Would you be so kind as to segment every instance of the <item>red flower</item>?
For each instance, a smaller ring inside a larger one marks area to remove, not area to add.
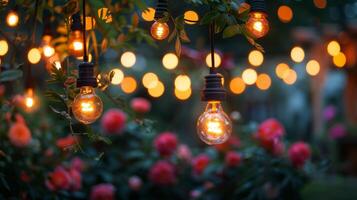
[[[161,156],[171,156],[172,154],[176,149],[178,141],[177,140],[176,135],[170,132],[163,132],[156,137],[154,141],[154,146]]]
[[[111,109],[107,111],[102,118],[101,122],[101,126],[106,133],[111,134],[116,134],[120,133],[123,129],[125,125],[126,119],[127,119],[126,114],[122,111],[118,109]]]
[[[61,138],[57,139],[56,144],[57,147],[61,149],[64,149],[69,148],[76,144],[78,139],[77,137],[72,135],[68,135],[68,136]]]
[[[173,165],[166,161],[158,161],[158,162],[154,164],[151,168],[149,172],[149,179],[154,183],[158,185],[170,185],[174,183],[175,183],[176,179],[175,170]]]
[[[241,162],[241,155],[238,153],[234,151],[230,151],[226,154],[225,158],[225,162],[226,166],[230,167],[234,167],[238,166]]]
[[[225,142],[221,144],[215,145],[213,146],[215,147],[217,151],[224,152],[228,151],[232,148],[238,148],[240,145],[240,139],[236,136],[232,135],[234,136],[232,136]]]
[[[135,98],[133,99],[132,99],[130,104],[132,109],[136,112],[139,113],[146,113],[150,111],[151,107],[151,102],[144,98]]]
[[[204,154],[201,154],[199,155],[193,159],[192,164],[192,168],[193,166],[194,173],[199,174],[201,174],[206,168],[209,164],[210,163],[210,159],[209,156],[208,156]]]
[[[75,169],[80,172],[83,172],[84,168],[85,170],[85,165],[83,161],[78,157],[74,157],[71,161],[71,168],[74,169]]]
[[[289,158],[290,160],[295,167],[302,167],[305,163],[311,156],[311,150],[309,145],[303,142],[297,142],[293,144],[292,145],[288,150]]]
[[[283,126],[282,126],[280,122],[275,119],[268,119],[261,123],[255,136],[256,136],[262,147],[271,152],[273,152],[276,144],[278,144],[283,136],[285,131]]]
[[[90,200],[112,200],[116,198],[114,196],[115,188],[112,184],[106,183],[101,183],[103,184],[99,184],[92,187],[90,195]]]
[[[71,185],[71,177],[69,173],[61,166],[58,166],[53,172],[49,173],[48,178],[45,183],[46,183],[47,188],[52,191],[63,190],[65,190],[70,189]]]
[[[8,133],[8,136],[10,141],[14,146],[19,147],[25,147],[29,145],[32,139],[31,133],[27,126],[22,122],[15,122],[11,127]]]

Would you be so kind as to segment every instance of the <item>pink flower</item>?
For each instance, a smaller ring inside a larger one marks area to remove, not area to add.
[[[151,107],[151,102],[144,98],[135,98],[133,99],[132,99],[130,104],[132,109],[136,112],[139,113],[146,113],[150,111]]]
[[[109,134],[116,134],[121,133],[121,132],[125,126],[125,123],[127,118],[126,114],[122,111],[118,109],[111,109],[107,111],[102,118],[101,122],[101,126],[104,131]]]
[[[280,123],[280,122],[275,119],[268,119],[261,123],[255,136],[259,142],[262,147],[271,152],[273,152],[276,147],[275,145],[279,144],[285,131],[283,126]]]
[[[156,137],[154,141],[154,146],[161,156],[171,156],[174,152],[176,149],[178,141],[177,140],[176,135],[170,132],[163,132]]]
[[[106,183],[101,183],[103,184],[99,184],[92,187],[90,195],[90,200],[114,200],[115,198],[114,194],[115,190],[115,188],[112,184]]]
[[[79,171],[73,168],[69,170],[69,172],[71,179],[71,185],[70,189],[74,191],[76,191],[80,189],[81,189],[82,185],[82,180],[81,175]]]
[[[182,144],[178,146],[177,151],[177,155],[179,159],[187,161],[191,161],[192,157],[192,154],[190,149],[187,145],[183,144]]]
[[[236,148],[240,147],[240,140],[237,136],[233,135],[227,140],[227,141],[221,144],[215,145],[213,146],[215,147],[217,151],[224,152],[228,151],[232,148]]]
[[[328,106],[324,109],[323,114],[325,120],[328,121],[329,121],[335,118],[337,112],[335,107],[331,105],[329,106]]]
[[[71,177],[69,173],[61,166],[57,167],[56,168],[53,172],[52,172],[48,174],[48,178],[45,183],[48,189],[52,191],[62,190],[66,190],[70,189],[71,185]]]
[[[330,128],[329,133],[330,138],[334,139],[338,139],[343,137],[346,136],[347,132],[347,131],[344,125],[342,124],[336,124]]]
[[[238,166],[241,162],[241,158],[242,159],[240,154],[234,151],[230,151],[226,154],[225,158],[225,162],[226,166],[230,167],[234,167]]]
[[[85,170],[85,165],[83,161],[78,157],[74,157],[71,161],[71,168],[74,169],[75,169],[80,172],[83,172],[84,168]]]
[[[32,139],[31,133],[27,126],[22,122],[15,122],[11,127],[8,133],[8,136],[10,141],[14,146],[19,147],[25,147],[29,145]]]
[[[193,169],[194,173],[199,174],[203,173],[203,172],[209,164],[211,160],[210,160],[209,156],[208,156],[204,154],[201,154],[197,156],[193,159],[192,164]]]
[[[140,189],[142,185],[142,181],[140,177],[136,176],[131,176],[133,177],[130,177],[128,182],[129,188],[130,188],[135,191],[141,190]]]
[[[56,144],[57,147],[63,150],[69,148],[70,148],[78,142],[78,138],[77,137],[72,135],[68,135],[68,136],[61,138],[57,139]]]
[[[158,185],[170,185],[175,183],[176,179],[175,171],[174,166],[170,163],[166,161],[158,161],[152,166],[149,172],[149,179],[154,183]]]
[[[303,142],[297,142],[293,144],[292,145],[288,150],[289,158],[290,160],[295,167],[302,167],[305,163],[311,156],[311,152],[310,147],[309,145]]]

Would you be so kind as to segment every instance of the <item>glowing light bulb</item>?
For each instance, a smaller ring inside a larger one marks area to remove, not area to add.
[[[82,32],[78,30],[74,31],[72,31],[70,36],[69,39],[69,44],[68,49],[70,54],[76,57],[82,57],[83,55],[83,50],[84,46],[83,43]]]
[[[154,39],[159,40],[163,40],[167,38],[169,34],[170,30],[169,29],[169,25],[168,27],[167,23],[155,22],[151,27],[151,34]]]
[[[19,17],[17,13],[13,11],[10,11],[7,16],[6,19],[7,24],[11,27],[13,27],[17,26],[19,21]]]
[[[246,27],[250,33],[254,35],[256,38],[260,38],[264,36],[268,33],[269,29],[269,23],[267,19],[267,15],[263,13],[259,12],[253,12],[249,14],[249,18],[247,22],[246,23]]]
[[[75,118],[80,122],[86,124],[90,124],[97,120],[101,115],[103,110],[103,105],[101,99],[96,95],[94,90],[92,87],[88,86],[83,86],[85,87],[81,87],[80,92],[75,98],[72,105],[72,111]]]
[[[34,93],[34,90],[32,88],[28,88],[25,92],[25,93],[23,101],[24,111],[25,111],[30,113],[36,111],[39,107],[38,99]]]
[[[231,121],[227,115],[223,110],[220,101],[209,101],[207,105],[204,113],[198,118],[197,125],[197,131],[199,136],[201,140],[210,145],[219,144],[223,143],[228,140],[231,134],[232,130],[232,125]]]
[[[2,56],[6,55],[7,51],[8,53],[9,48],[8,44],[6,40],[0,40],[0,56]]]
[[[41,53],[39,49],[37,48],[32,48],[28,53],[28,59],[31,64],[37,64],[41,59]]]

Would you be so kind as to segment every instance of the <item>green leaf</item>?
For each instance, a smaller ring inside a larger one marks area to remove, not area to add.
[[[179,58],[181,54],[181,42],[179,37],[177,37],[176,40],[175,46],[176,54]]]
[[[223,34],[223,38],[227,38],[232,37],[238,34],[239,34],[243,33],[241,31],[240,25],[236,24],[238,25],[234,25],[228,26],[228,27],[224,29]]]
[[[218,17],[219,17],[220,13],[219,15],[219,12],[215,11],[211,11],[207,13],[206,13],[203,17],[200,22],[202,24],[200,25],[208,24],[210,23]]]
[[[20,70],[7,70],[0,73],[0,82],[12,81],[20,78],[23,76],[23,72]]]

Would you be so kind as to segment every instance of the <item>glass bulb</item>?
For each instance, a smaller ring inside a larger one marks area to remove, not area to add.
[[[220,101],[209,101],[207,105],[204,113],[199,116],[197,123],[197,131],[199,136],[201,140],[210,145],[220,144],[225,142],[230,137],[232,130],[232,125],[231,121],[227,115],[223,110]]]
[[[75,98],[72,105],[72,111],[75,118],[79,121],[85,124],[90,124],[97,120],[101,115],[103,110],[103,105],[101,99],[96,95],[94,90],[92,87],[88,86],[83,86],[85,87],[81,87],[80,92]]]
[[[25,92],[23,101],[24,111],[28,112],[29,113],[36,111],[39,107],[39,102],[37,97],[34,93],[34,90],[32,88],[28,88]]]
[[[68,49],[70,54],[76,57],[80,57],[83,56],[83,47],[84,49],[83,41],[82,32],[78,30],[74,31],[72,31],[70,36],[69,39],[69,45]]]
[[[267,19],[267,15],[263,13],[259,12],[253,12],[249,14],[249,18],[247,22],[246,23],[246,27],[250,33],[254,35],[256,38],[260,38],[264,36],[268,33],[269,29],[269,22]]]
[[[155,22],[151,27],[151,34],[153,38],[159,40],[163,40],[167,38],[170,32],[169,27],[167,23]]]
[[[45,57],[49,58],[50,57],[54,55],[55,54],[55,50],[52,46],[51,43],[52,37],[49,35],[44,35],[42,38],[42,51]]]
[[[17,13],[13,11],[10,11],[7,16],[6,19],[7,23],[10,27],[14,27],[17,26],[19,21],[19,17]]]

